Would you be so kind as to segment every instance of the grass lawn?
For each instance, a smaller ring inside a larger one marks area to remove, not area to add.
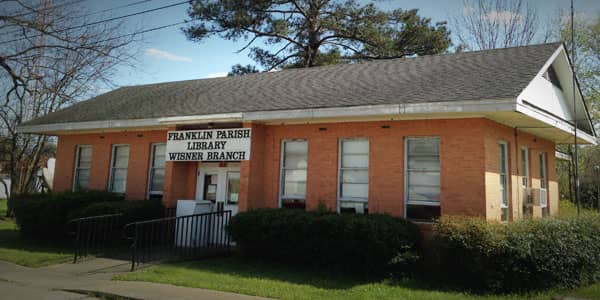
[[[115,280],[145,281],[231,292],[243,294],[283,299],[450,299],[480,299],[484,300],[493,299],[549,299],[553,296],[567,296],[594,299],[600,299],[600,284],[567,291],[559,290],[529,295],[512,295],[508,296],[488,295],[483,296],[454,291],[440,290],[433,287],[424,285],[412,280],[393,282],[387,280],[371,282],[338,275],[336,276],[305,270],[292,269],[288,267],[261,262],[243,260],[239,258],[222,258],[193,262],[170,264],[166,264],[116,276]]]
[[[573,217],[577,216],[577,210],[576,206],[573,202],[566,200],[561,200],[559,203],[559,217]],[[598,214],[597,210],[593,209],[587,208],[582,207],[581,212],[583,214]]]
[[[51,243],[44,243],[24,240],[20,238],[16,223],[13,219],[5,217],[6,211],[6,200],[1,198],[0,203],[0,260],[6,261],[30,267],[39,267],[69,261],[72,257],[72,249],[64,245],[58,245]]]

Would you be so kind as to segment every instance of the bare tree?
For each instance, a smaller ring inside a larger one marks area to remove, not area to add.
[[[72,5],[52,5],[49,0],[42,0],[39,5],[31,5],[21,0],[0,1],[0,95],[5,98],[0,105],[0,130],[2,147],[0,155],[4,161],[3,172],[10,174],[11,184],[11,193],[23,193],[31,191],[36,171],[45,156],[50,156],[53,148],[48,136],[19,133],[17,128],[20,124],[57,110],[95,93],[101,88],[113,85],[110,78],[116,67],[130,62],[132,57],[130,44],[137,38],[134,34],[122,34],[122,24],[111,22],[96,22],[91,27],[89,18],[83,18],[79,7]]]
[[[452,28],[459,40],[461,49],[473,50],[477,50],[512,47],[530,44],[539,39],[541,41],[549,38],[547,34],[540,32],[540,24],[536,12],[523,0],[465,0],[462,12],[452,18]]]

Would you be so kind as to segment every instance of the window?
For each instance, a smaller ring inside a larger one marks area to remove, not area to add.
[[[526,189],[529,185],[529,165],[528,150],[525,146],[521,148],[521,152],[522,182],[522,186]]]
[[[508,221],[509,213],[509,203],[508,168],[508,150],[507,143],[501,141],[499,144],[500,161],[499,172],[500,181],[500,185],[501,205],[500,203],[501,211],[501,221]]]
[[[239,193],[240,185],[240,172],[227,172],[227,203],[230,204],[237,204],[238,202]]]
[[[153,144],[151,148],[151,156],[149,174],[149,198],[154,199],[154,198],[161,199],[163,194],[163,188],[165,168],[165,156],[166,144]]]
[[[129,145],[114,145],[112,151],[112,157],[110,175],[109,187],[109,191],[117,193],[125,193],[126,187],[127,172],[128,168],[129,152]]]
[[[440,216],[440,142],[438,137],[415,137],[405,139],[405,183],[406,217],[410,219],[426,221],[432,221]]]
[[[290,208],[305,208],[307,169],[307,158],[308,146],[306,140],[290,140],[282,142],[282,147],[281,168],[280,172],[281,176],[280,199],[280,206]]]
[[[542,216],[545,216],[544,217],[548,215],[547,186],[547,175],[546,154],[544,153],[540,153],[539,155],[540,169],[540,206],[542,210]]]
[[[368,194],[369,172],[369,141],[366,139],[342,139],[340,143],[339,170],[339,177],[338,200],[340,212],[347,212],[364,213],[368,212]]]
[[[76,156],[75,171],[73,185],[73,191],[82,190],[87,190],[89,187],[89,183],[90,171],[92,156],[92,146],[84,145],[86,146],[81,145],[76,148]]]

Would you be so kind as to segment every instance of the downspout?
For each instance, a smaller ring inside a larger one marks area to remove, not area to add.
[[[517,194],[516,192],[517,198],[517,215],[521,220],[522,218],[522,207],[523,203],[521,203],[520,190],[521,189],[519,181],[519,155],[518,134],[518,128],[514,126],[514,133],[515,155],[516,169],[517,183],[516,188]],[[513,220],[514,222],[514,217]]]

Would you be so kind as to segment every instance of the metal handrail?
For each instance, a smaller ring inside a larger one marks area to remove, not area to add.
[[[113,233],[117,232],[116,228],[120,227],[120,220],[123,215],[121,212],[116,214],[110,214],[87,217],[76,218],[69,221],[65,224],[66,231],[75,238],[75,245],[73,263],[76,263],[78,259],[91,253],[106,249],[106,244],[114,238]],[[74,230],[70,231],[68,230],[73,226],[75,226]]]
[[[136,264],[153,261],[181,258],[195,258],[213,250],[230,250],[231,238],[223,231],[231,217],[231,211],[219,211],[215,212],[175,217],[169,217],[130,223],[123,227],[123,237],[131,241],[131,271],[135,269]]]

